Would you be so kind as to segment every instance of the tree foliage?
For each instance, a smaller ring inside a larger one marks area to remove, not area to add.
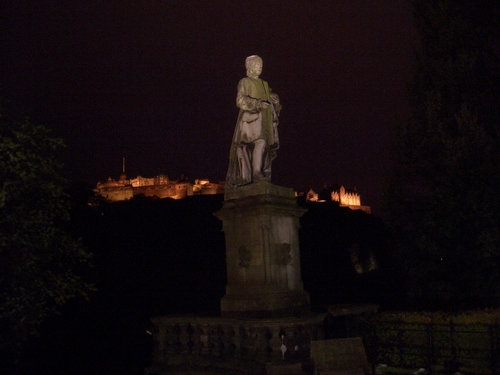
[[[62,140],[51,137],[48,130],[42,126],[34,125],[27,121],[18,124],[0,115],[0,309],[1,337],[0,346],[18,344],[36,331],[42,321],[70,298],[79,295],[85,295],[89,290],[89,286],[85,284],[77,274],[77,269],[88,264],[89,255],[79,243],[64,231],[64,224],[69,218],[67,200],[63,191],[64,181],[58,172],[60,166],[56,159],[56,151],[63,146]]]
[[[396,165],[388,193],[387,205],[393,227],[397,230],[396,252],[405,275],[409,298],[422,306],[441,308],[462,308],[498,305],[500,301],[500,175],[500,61],[496,45],[499,35],[499,5],[495,2],[460,0],[414,0],[414,16],[421,43],[416,58],[416,66],[411,93],[413,112],[412,118],[400,126],[396,154]]]

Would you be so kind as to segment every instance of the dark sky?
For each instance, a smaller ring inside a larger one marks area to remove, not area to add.
[[[122,156],[126,158],[128,176],[154,176],[160,171],[177,180],[183,172],[189,179],[206,178],[216,182],[225,178],[231,140],[238,110],[235,105],[236,84],[245,74],[244,59],[256,53],[265,60],[262,76],[279,95],[283,106],[280,124],[281,149],[273,165],[272,182],[302,191],[312,187],[318,190],[324,183],[358,187],[363,204],[377,206],[380,202],[385,168],[390,165],[389,148],[397,121],[408,115],[407,86],[410,80],[416,39],[409,3],[403,0],[201,1],[132,0],[80,1],[49,0],[45,1],[2,0],[0,92],[7,107],[53,129],[55,134],[65,139],[68,148],[63,156],[67,177],[94,185],[110,176],[117,178],[121,171]]]

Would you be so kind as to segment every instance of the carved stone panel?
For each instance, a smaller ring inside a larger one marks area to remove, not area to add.
[[[289,243],[284,243],[282,244],[275,244],[274,255],[274,260],[276,264],[281,265],[286,265],[291,263],[292,259],[290,252],[291,251],[291,247]]]

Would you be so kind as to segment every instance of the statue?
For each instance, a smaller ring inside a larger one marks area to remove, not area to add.
[[[226,181],[226,187],[242,186],[271,177],[271,163],[276,157],[279,146],[278,127],[278,118],[281,107],[278,96],[271,92],[267,82],[259,78],[262,71],[263,61],[259,56],[255,55],[246,58],[245,66],[247,70],[247,77],[240,80],[237,91],[236,104],[240,109],[237,121],[230,152],[230,161]]]

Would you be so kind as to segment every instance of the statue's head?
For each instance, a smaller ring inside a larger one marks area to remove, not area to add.
[[[260,57],[256,55],[252,55],[252,56],[247,57],[245,62],[245,66],[247,70],[247,76],[256,78],[259,77],[262,72],[263,61]]]

